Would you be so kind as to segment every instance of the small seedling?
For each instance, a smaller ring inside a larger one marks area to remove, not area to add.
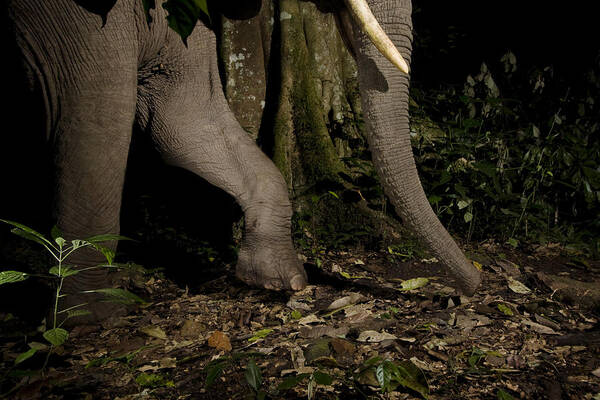
[[[16,222],[0,219],[0,221],[13,226],[12,233],[16,235],[42,245],[58,263],[49,269],[49,275],[42,275],[43,278],[59,280],[56,287],[52,312],[52,327],[43,333],[43,337],[51,346],[34,342],[29,343],[30,349],[18,355],[15,361],[15,365],[19,364],[30,358],[39,351],[46,351],[47,355],[42,370],[46,367],[50,356],[57,347],[63,345],[68,338],[69,332],[62,327],[68,319],[91,314],[88,310],[83,308],[87,303],[80,304],[63,309],[59,309],[59,300],[69,295],[62,292],[64,280],[84,271],[101,268],[117,268],[113,263],[115,253],[110,249],[102,245],[103,242],[118,240],[132,240],[123,236],[117,235],[99,235],[84,239],[79,239],[68,241],[63,238],[61,233],[55,225],[51,232],[51,239],[24,225]],[[75,252],[84,248],[92,248],[104,255],[107,264],[83,268],[79,268],[75,265],[65,263],[67,259]],[[123,289],[105,288],[106,289],[89,290],[81,293],[98,293],[107,296],[109,300],[124,303],[145,303],[141,298]],[[0,272],[0,285],[23,281],[34,275],[19,271],[6,270]]]

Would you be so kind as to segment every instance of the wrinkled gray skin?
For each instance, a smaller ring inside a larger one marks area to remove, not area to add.
[[[26,68],[43,92],[47,117],[47,136],[56,148],[57,179],[56,214],[58,226],[68,238],[80,238],[98,234],[119,232],[119,217],[127,158],[134,120],[149,134],[167,163],[187,169],[226,191],[241,205],[246,217],[245,232],[237,267],[237,276],[249,284],[266,288],[299,290],[306,285],[306,275],[297,258],[290,236],[292,210],[284,180],[275,166],[260,150],[242,129],[229,108],[220,83],[214,34],[200,22],[188,40],[188,49],[183,45],[179,36],[166,26],[163,9],[158,6],[151,25],[146,23],[140,0],[119,0],[109,14],[104,28],[100,17],[87,11],[72,0],[9,0],[9,13]],[[464,292],[472,293],[479,283],[479,276],[432,212],[419,181],[410,146],[408,120],[408,77],[395,69],[341,11],[341,24],[350,41],[357,59],[362,97],[372,153],[386,191],[400,214],[432,249],[435,255],[455,273]],[[371,0],[372,10],[406,59],[410,61],[411,41],[411,5],[407,0],[383,1]],[[67,293],[106,286],[106,274],[103,269],[76,274],[65,281]],[[82,265],[94,265],[102,261],[98,254],[86,252],[75,255],[71,262]],[[101,319],[115,311],[104,305],[92,308],[95,319]],[[83,301],[76,296],[67,296],[65,306]]]

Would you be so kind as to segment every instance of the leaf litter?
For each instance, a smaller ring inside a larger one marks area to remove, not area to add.
[[[1,387],[4,394],[14,384],[10,399],[228,399],[248,396],[289,399],[311,398],[453,399],[457,398],[596,399],[600,390],[599,262],[589,261],[585,270],[570,268],[567,259],[538,252],[528,256],[506,249],[480,247],[472,251],[483,253],[479,260],[485,283],[471,299],[451,289],[451,279],[435,260],[411,260],[394,265],[382,254],[356,251],[330,252],[323,257],[320,268],[308,266],[311,285],[298,293],[278,293],[246,287],[233,278],[234,271],[226,266],[221,277],[193,288],[181,288],[160,275],[129,280],[138,283],[135,290],[153,303],[111,324],[74,328],[55,356],[51,357],[45,376],[35,372],[45,349],[36,346],[35,327],[28,346],[18,334],[2,334],[0,367],[7,378]]]

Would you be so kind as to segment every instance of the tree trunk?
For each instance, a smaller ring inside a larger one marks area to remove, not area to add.
[[[263,0],[259,13],[250,19],[221,18],[219,39],[225,93],[232,109],[243,127],[273,160],[284,176],[296,211],[304,214],[312,224],[311,234],[322,240],[332,240],[326,234],[315,232],[315,228],[325,225],[334,226],[327,232],[337,231],[352,235],[348,230],[365,231],[378,238],[391,234],[396,237],[398,225],[384,216],[386,200],[383,196],[371,163],[363,127],[356,64],[338,31],[334,13],[313,2],[293,0]],[[344,194],[345,202],[328,195],[329,190]],[[366,189],[361,184],[366,180],[371,186]]]

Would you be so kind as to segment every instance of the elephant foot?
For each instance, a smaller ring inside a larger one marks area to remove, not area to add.
[[[298,259],[290,238],[288,241],[282,244],[278,244],[264,240],[249,245],[246,240],[243,244],[240,251],[236,268],[236,276],[248,285],[266,288],[272,290],[290,290],[297,291],[303,289],[307,283],[307,277],[304,269]]]

